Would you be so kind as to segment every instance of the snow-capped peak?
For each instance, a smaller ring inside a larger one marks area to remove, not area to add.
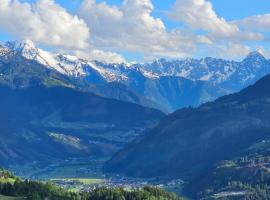
[[[208,57],[204,59],[196,59],[188,58],[180,60],[175,60],[157,59],[152,62],[146,63],[121,63],[123,64],[106,63],[98,61],[87,61],[79,58],[73,55],[54,53],[37,48],[33,42],[29,40],[25,40],[21,42],[16,41],[14,42],[7,42],[2,49],[0,45],[0,54],[1,56],[1,51],[5,53],[8,50],[21,55],[28,59],[37,61],[38,62],[46,67],[53,69],[65,75],[76,77],[89,77],[94,74],[98,74],[104,78],[102,79],[110,82],[114,81],[127,82],[132,79],[138,74],[142,74],[145,78],[152,79],[157,79],[163,76],[171,76],[187,78],[187,79],[194,80],[208,81],[217,84],[224,82],[234,76],[242,80],[250,80],[246,77],[255,77],[258,71],[265,70],[261,74],[268,70],[270,64],[268,62],[262,54],[256,51],[251,53],[241,62],[230,61]]]
[[[36,48],[32,42],[28,40],[25,40],[20,42],[18,41],[9,41],[3,44],[2,42],[0,49],[1,49],[1,55],[7,55],[7,53],[15,54],[19,54],[30,59],[34,59],[37,55],[38,53]]]
[[[36,47],[34,43],[35,42],[33,42],[30,40],[24,40],[20,41],[9,41],[5,43],[5,47],[6,46],[11,49],[17,50],[30,49],[35,49]]]
[[[109,81],[114,81],[119,79],[117,78],[113,78],[117,76],[112,72],[107,69],[104,69],[100,66],[98,67],[87,61],[79,58],[73,55],[69,55],[60,53],[54,53],[37,48],[33,42],[29,40],[25,40],[20,42],[16,41],[6,42],[5,47],[11,51],[20,55],[29,60],[34,60],[48,68],[53,69],[57,71],[62,74],[75,77],[82,77],[87,76],[90,72],[89,68],[91,68],[99,73],[106,79]]]
[[[251,60],[249,59],[256,60],[266,60],[266,59],[261,53],[257,51],[252,51],[254,52],[250,52],[246,58],[243,60]]]
[[[38,57],[39,52],[34,43],[30,40],[24,40],[20,42],[18,41],[16,41],[6,42],[5,46],[10,49],[19,53],[23,56],[28,59],[36,59],[37,55]]]
[[[34,60],[48,68],[54,69],[60,73],[68,75],[79,76],[85,75],[84,74],[82,68],[81,70],[82,61],[79,61],[79,58],[72,56],[60,54],[56,54],[37,48],[33,42],[29,40],[25,40],[21,41],[12,41],[6,42],[4,46],[11,51],[20,55],[29,60]]]
[[[9,49],[4,46],[0,44],[0,56],[5,56],[9,51]]]

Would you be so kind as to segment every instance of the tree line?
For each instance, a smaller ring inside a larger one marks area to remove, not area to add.
[[[122,188],[111,188],[113,189],[100,188],[90,192],[84,192],[80,193],[70,192],[57,186],[52,183],[48,182],[44,183],[39,181],[23,180],[16,177],[9,172],[4,170],[0,170],[0,194],[7,196],[19,197],[23,197],[29,200],[46,200],[44,199],[53,200],[183,200],[172,193],[169,193],[161,189],[148,186],[141,189],[132,190],[128,191]]]

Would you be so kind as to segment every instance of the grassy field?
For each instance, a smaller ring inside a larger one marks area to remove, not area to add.
[[[23,169],[17,168],[13,168],[17,172],[23,177],[34,177],[34,179],[45,181],[51,181],[57,185],[66,189],[73,192],[78,192],[86,188],[90,185],[95,184],[99,184],[104,182],[104,176],[100,170],[103,162],[108,159],[100,160],[93,159],[89,162],[88,158],[86,163],[85,158],[79,159],[72,159],[67,163],[55,163],[59,165],[47,167],[42,169],[37,166],[26,165]],[[30,171],[34,172],[31,174],[28,172]]]
[[[101,176],[101,174],[95,173],[84,173],[80,171],[80,168],[84,168],[91,167],[91,165],[66,165],[68,166],[64,166],[58,167],[56,168],[51,171],[45,173],[39,176],[39,178],[44,179],[60,179],[79,178],[100,178]]]
[[[12,178],[8,178],[6,179],[0,179],[0,182],[5,183],[9,183],[13,184],[15,181],[16,180]]]
[[[104,180],[102,179],[84,178],[69,178],[65,179],[51,179],[49,180],[58,185],[62,187],[69,191],[74,192],[78,192],[85,188],[86,187],[92,184],[98,184],[104,182]]]
[[[76,182],[82,184],[89,185],[94,184],[98,184],[104,182],[104,180],[102,179],[85,178],[84,178],[71,178],[67,179],[52,179],[50,180],[54,182],[55,181],[73,182]]]
[[[0,195],[0,200],[24,200],[27,198],[19,197],[12,197],[4,196]]]

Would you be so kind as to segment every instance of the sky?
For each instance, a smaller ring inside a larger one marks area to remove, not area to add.
[[[229,59],[242,60],[250,51],[258,51],[266,57],[270,57],[269,39],[270,35],[270,0],[264,0],[146,0],[0,0],[0,39],[2,43],[9,40],[32,40],[38,47],[53,51],[59,51],[75,55],[89,60],[93,59],[108,62],[120,62],[143,61],[161,58],[176,59],[187,57],[201,58],[209,56]]]

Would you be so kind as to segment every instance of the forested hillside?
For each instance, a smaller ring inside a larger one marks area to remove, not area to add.
[[[255,188],[266,193],[267,199],[269,191],[268,188],[270,173],[269,149],[270,131],[270,101],[270,76],[266,76],[260,80],[254,85],[247,88],[238,93],[222,97],[211,103],[207,103],[197,108],[190,108],[182,109],[164,118],[157,127],[153,129],[142,138],[137,140],[119,152],[109,161],[105,167],[106,170],[126,174],[137,177],[176,177],[185,179],[188,183],[187,190],[191,196],[196,194],[213,195],[218,192],[239,190],[241,191],[250,192],[249,188]],[[243,188],[237,186],[237,184],[243,186]]]

